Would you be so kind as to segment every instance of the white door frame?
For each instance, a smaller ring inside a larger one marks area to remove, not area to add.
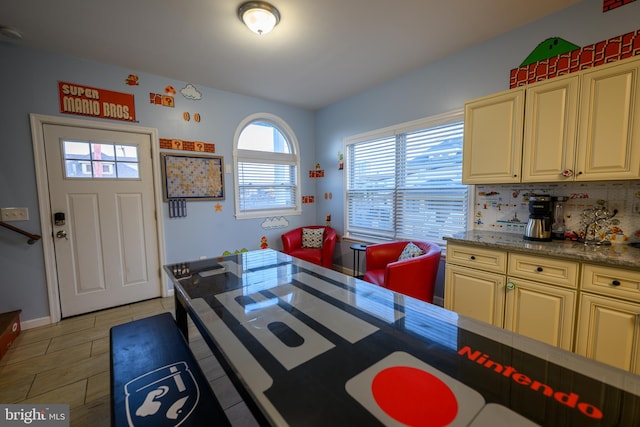
[[[166,264],[164,245],[164,233],[161,177],[160,170],[159,141],[157,129],[117,123],[108,123],[72,118],[34,114],[30,114],[31,127],[40,218],[45,268],[45,279],[47,284],[49,304],[49,315],[51,324],[57,322],[61,319],[60,298],[58,285],[52,222],[52,214],[50,206],[50,195],[48,186],[47,169],[45,154],[44,125],[49,124],[93,129],[117,131],[149,135],[151,142],[151,148],[153,175],[153,181],[156,215],[156,231],[158,242],[158,259],[161,266]],[[159,274],[162,287],[162,297],[171,296],[165,275],[160,270]]]

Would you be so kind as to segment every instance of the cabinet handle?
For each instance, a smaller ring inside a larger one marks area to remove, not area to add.
[[[613,280],[612,283],[613,286],[619,286],[621,285],[620,281],[616,280]]]
[[[476,257],[472,255],[471,257],[470,255],[470,259],[472,260],[475,260],[476,258]]]
[[[506,288],[509,290],[511,290],[515,289],[516,286],[515,285],[513,282],[509,282],[506,284]]]
[[[537,272],[542,272],[544,269],[540,266],[539,265],[536,269]]]

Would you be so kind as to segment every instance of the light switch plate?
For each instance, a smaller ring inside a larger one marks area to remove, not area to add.
[[[0,219],[5,222],[16,221],[25,221],[29,219],[28,208],[9,207],[7,208],[0,208]]]

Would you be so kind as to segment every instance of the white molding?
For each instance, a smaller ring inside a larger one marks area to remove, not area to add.
[[[151,142],[151,148],[156,216],[156,231],[158,242],[158,257],[160,265],[160,281],[162,285],[161,292],[162,297],[170,296],[167,279],[162,270],[162,265],[166,264],[164,232],[159,140],[157,129],[121,123],[111,123],[82,119],[35,114],[31,113],[30,117],[39,209],[46,280],[49,303],[49,317],[26,322],[30,327],[41,326],[41,322],[48,319],[48,323],[55,323],[61,320],[60,299],[57,278],[57,271],[51,222],[50,195],[48,186],[47,169],[45,154],[43,125],[47,124],[142,134],[149,135]],[[32,321],[35,326],[31,326]]]
[[[48,317],[44,317],[35,319],[31,319],[23,322],[22,320],[20,323],[20,328],[22,331],[48,325],[55,322],[51,322],[51,316],[46,316]]]

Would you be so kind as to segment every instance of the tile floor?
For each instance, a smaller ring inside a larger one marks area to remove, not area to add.
[[[80,427],[89,426],[93,427],[110,426],[110,394],[109,331],[112,326],[166,311],[173,312],[174,306],[173,297],[150,300],[66,319],[54,324],[22,331],[7,354],[0,361],[0,403],[70,404],[70,425]],[[256,422],[202,338],[194,327],[190,325],[190,346],[233,426],[257,426]]]

